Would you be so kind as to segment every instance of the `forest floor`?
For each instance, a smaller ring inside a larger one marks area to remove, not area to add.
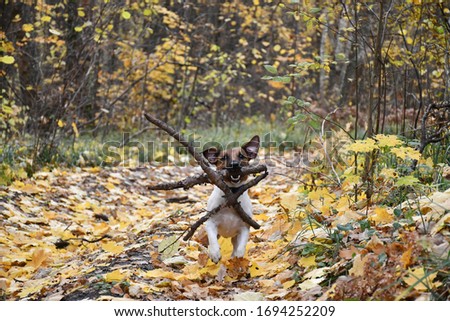
[[[407,221],[395,218],[392,208],[359,209],[343,203],[332,212],[316,211],[317,216],[310,210],[326,203],[331,193],[338,202],[339,190],[304,192],[299,179],[302,170],[283,166],[281,160],[276,167],[271,167],[269,176],[250,191],[256,221],[262,225],[259,230],[252,230],[245,259],[230,259],[231,247],[229,240],[222,240],[222,261],[215,265],[208,259],[205,233],[200,228],[191,240],[184,242],[179,238],[195,221],[205,214],[206,201],[212,189],[211,185],[197,186],[187,191],[149,191],[147,187],[155,183],[175,181],[200,172],[199,168],[170,166],[126,168],[122,167],[57,169],[39,172],[31,179],[14,182],[10,187],[0,187],[0,298],[7,300],[223,300],[339,300],[449,299],[449,225],[450,191],[435,193],[427,198],[429,204],[424,213]]]

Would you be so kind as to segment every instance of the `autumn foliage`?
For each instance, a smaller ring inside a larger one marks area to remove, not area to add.
[[[63,1],[2,1],[0,7],[0,300],[159,299],[302,300],[450,300],[450,159],[449,155],[450,129],[450,5],[444,1],[415,0],[399,1],[275,1],[269,0],[201,1]],[[198,185],[187,191],[150,191],[150,185],[179,181],[190,175],[201,175],[189,154],[142,118],[144,111],[172,125],[200,147],[210,142],[223,144],[260,134],[262,155],[257,161],[269,168],[269,176],[249,190],[260,230],[252,230],[245,259],[228,259],[232,249],[229,240],[221,240],[223,260],[217,265],[208,260],[206,239],[200,228],[188,242],[181,237],[204,213],[210,186]]]

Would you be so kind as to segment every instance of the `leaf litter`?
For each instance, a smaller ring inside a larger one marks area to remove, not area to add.
[[[10,187],[0,187],[0,213],[2,220],[0,227],[0,296],[7,300],[114,300],[118,299],[139,300],[376,300],[431,299],[434,294],[439,299],[449,299],[449,208],[450,190],[436,193],[415,203],[420,213],[407,222],[399,224],[392,209],[373,205],[364,215],[335,190],[320,188],[307,190],[296,182],[298,169],[278,168],[264,181],[250,190],[255,218],[261,225],[261,230],[252,230],[245,259],[230,259],[232,247],[229,239],[220,239],[223,258],[218,265],[208,259],[206,233],[200,228],[189,242],[181,242],[181,236],[205,211],[206,202],[212,187],[207,185],[197,186],[187,191],[149,191],[146,186],[163,181],[173,181],[199,172],[197,168],[166,166],[160,167],[124,168],[120,167],[59,169],[37,173],[34,178],[15,182]]]

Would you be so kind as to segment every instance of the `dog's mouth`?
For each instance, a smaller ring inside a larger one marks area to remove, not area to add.
[[[230,173],[230,180],[234,183],[236,183],[240,181],[241,175],[231,175]]]

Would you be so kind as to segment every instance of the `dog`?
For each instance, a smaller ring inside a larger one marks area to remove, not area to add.
[[[218,241],[218,236],[232,239],[233,248],[232,257],[240,258],[244,256],[249,236],[249,225],[242,221],[242,220],[233,208],[226,207],[208,219],[205,225],[209,243],[209,256],[214,263],[218,263],[221,259],[221,253]],[[259,136],[255,135],[251,140],[240,147],[233,148],[226,150],[221,150],[213,147],[203,151],[203,155],[211,164],[216,166],[217,170],[225,170],[224,181],[232,190],[237,188],[245,183],[247,179],[247,175],[242,175],[241,168],[248,165],[250,161],[256,158],[259,150],[260,144]],[[215,186],[207,204],[207,211],[210,211],[219,206],[225,201],[223,191]],[[246,214],[252,217],[252,207],[250,198],[246,190],[238,199],[239,202]]]

